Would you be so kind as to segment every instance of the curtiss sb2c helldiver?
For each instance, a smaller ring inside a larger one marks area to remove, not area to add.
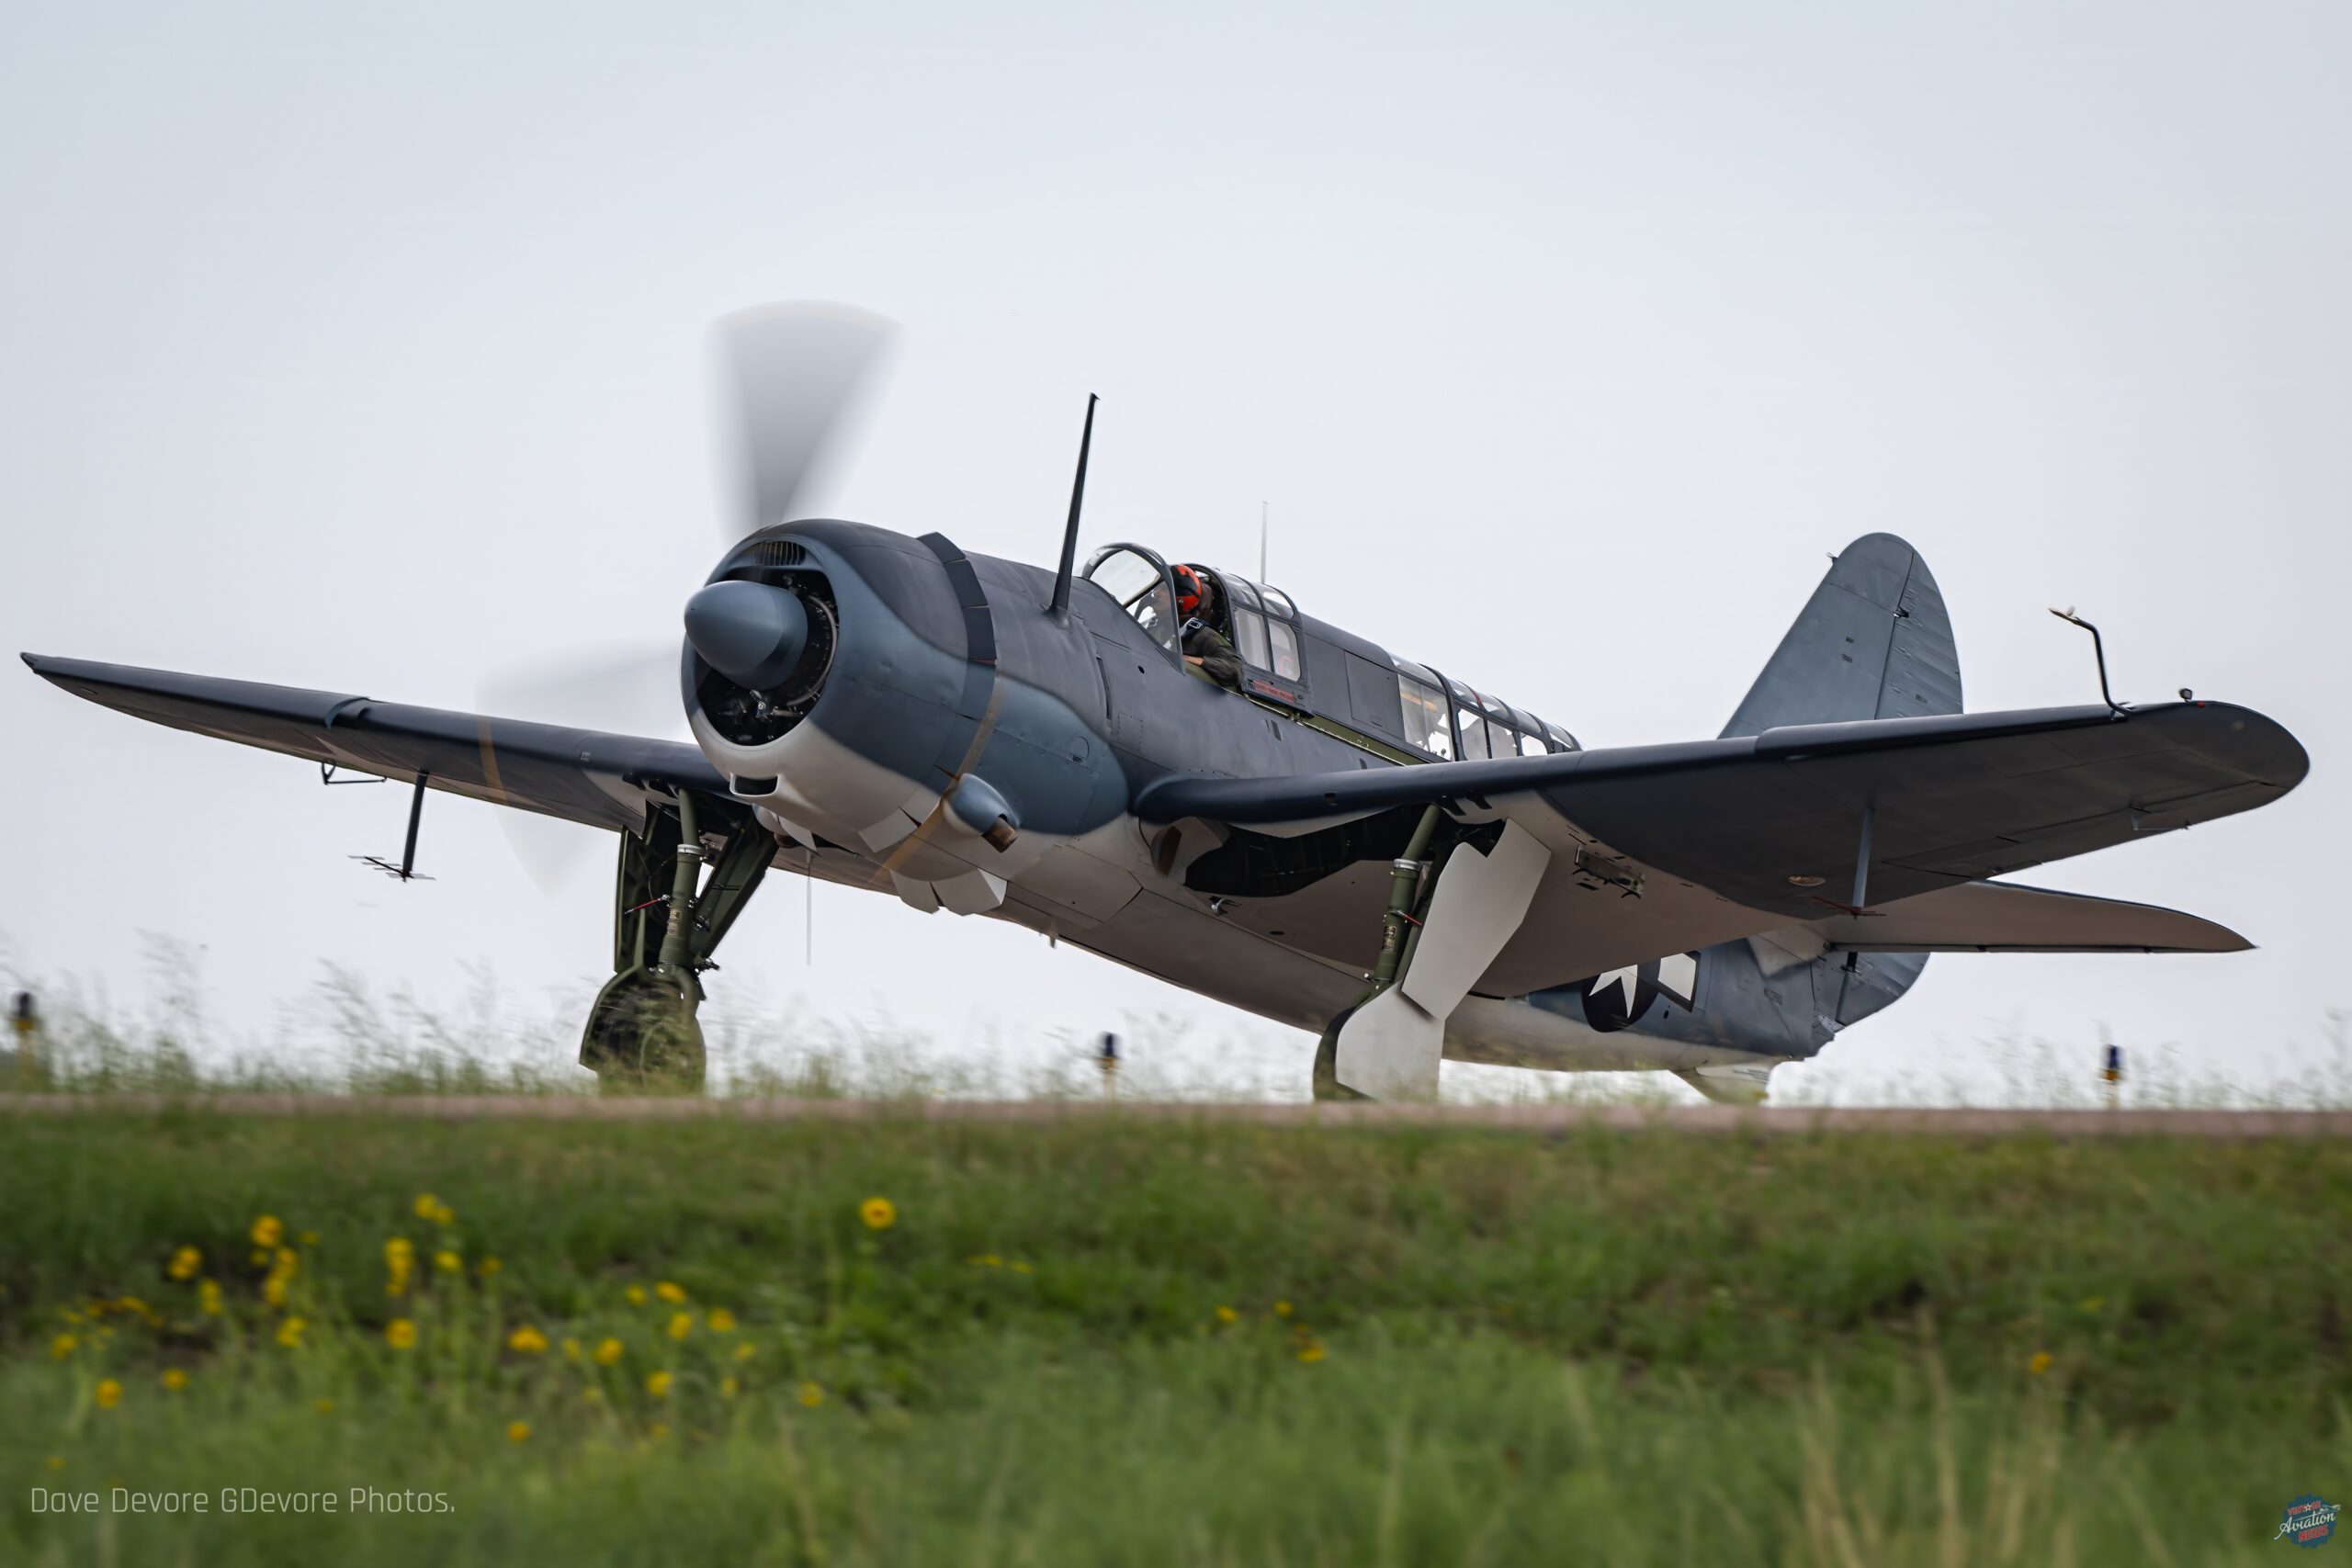
[[[893,894],[916,909],[1004,919],[1254,1013],[1320,1033],[1312,1078],[1319,1097],[1432,1098],[1443,1058],[1555,1070],[1671,1070],[1713,1099],[1760,1099],[1773,1065],[1804,1058],[1904,994],[1935,952],[2227,952],[2249,945],[2229,930],[2181,912],[1996,881],[2007,873],[2255,808],[2294,787],[2309,761],[2286,728],[2251,709],[2201,699],[1965,714],[1951,624],[1928,568],[1901,538],[1874,533],[1843,550],[1716,739],[1589,750],[1561,726],[1302,611],[1274,585],[1124,543],[1076,558],[1093,405],[1091,401],[1057,570],[967,552],[949,537],[801,516],[795,500],[883,351],[888,323],[842,307],[786,304],[728,317],[714,336],[731,423],[732,546],[685,608],[681,683],[695,745],[180,673],[26,654],[34,671],[72,693],[150,720],[398,781],[563,818],[619,834],[613,975],[592,1008],[580,1058],[610,1084],[701,1081],[700,978],[733,919],[772,868]]]

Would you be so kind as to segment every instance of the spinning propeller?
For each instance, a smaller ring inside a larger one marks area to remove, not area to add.
[[[816,497],[838,476],[865,419],[898,329],[881,316],[833,302],[797,301],[754,307],[719,319],[710,333],[711,391],[720,541],[729,547],[760,528],[806,516]],[[476,692],[481,711],[492,716],[610,728],[645,736],[683,739],[686,732],[674,639],[588,649],[557,662],[509,667],[481,680]],[[790,671],[809,637],[807,615],[797,598],[752,581],[707,584],[688,599],[684,610],[684,634],[703,660],[729,678],[754,690]],[[595,849],[587,829],[526,812],[500,812],[499,820],[528,876],[550,897],[567,885]]]

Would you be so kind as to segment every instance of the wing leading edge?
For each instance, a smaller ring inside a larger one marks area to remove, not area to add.
[[[27,653],[21,657],[35,672],[75,695],[152,722],[349,769],[404,780],[426,772],[430,787],[594,826],[624,830],[640,825],[647,795],[686,788],[725,797],[729,785],[695,748],[685,744],[377,701],[359,696]]]

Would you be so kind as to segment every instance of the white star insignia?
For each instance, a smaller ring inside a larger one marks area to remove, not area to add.
[[[1638,981],[1638,965],[1632,965],[1605,973],[1593,982],[1589,996],[1597,997],[1611,984],[1620,986],[1623,997],[1623,1010],[1629,1019],[1633,1012]]]

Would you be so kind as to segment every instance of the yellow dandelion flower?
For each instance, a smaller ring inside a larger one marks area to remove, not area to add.
[[[675,1305],[682,1304],[687,1300],[687,1294],[684,1289],[673,1282],[665,1280],[658,1283],[654,1289],[655,1295],[665,1303]]]
[[[730,1400],[736,1397],[740,1391],[740,1382],[736,1377],[729,1375],[721,1380],[719,1390],[722,1398]]]
[[[2103,1297],[2094,1294],[2084,1299],[2079,1305],[2085,1313],[2095,1314],[2101,1310],[2104,1304]]]
[[[1287,1318],[1293,1314],[1293,1305],[1288,1300],[1277,1300],[1273,1305],[1272,1310],[1277,1316]]]
[[[1026,1275],[1032,1272],[1032,1266],[1024,1260],[1015,1260],[1010,1264],[1011,1269],[1014,1272]]]
[[[510,1335],[507,1342],[510,1348],[522,1354],[536,1355],[542,1353],[548,1348],[548,1339],[535,1326],[528,1325],[516,1327]]]
[[[499,1273],[503,1267],[501,1260],[494,1256],[486,1256],[476,1264],[477,1273],[486,1278]]]
[[[643,1305],[647,1299],[647,1293],[640,1285],[631,1284],[625,1288],[625,1297],[630,1305]]]
[[[797,1396],[799,1404],[808,1408],[816,1408],[823,1403],[825,1395],[821,1387],[814,1382],[803,1382],[798,1386]]]
[[[185,1281],[195,1277],[201,1266],[201,1252],[192,1246],[183,1246],[175,1250],[166,1270],[169,1277],[175,1280]]]
[[[436,1206],[429,1217],[435,1224],[446,1227],[452,1225],[455,1220],[454,1211],[447,1204],[444,1203]]]
[[[115,1311],[133,1315],[141,1315],[148,1312],[148,1305],[139,1297],[125,1295],[116,1299],[112,1304]]]
[[[445,1248],[436,1251],[434,1257],[434,1264],[436,1269],[445,1272],[457,1272],[462,1270],[463,1263],[460,1255],[453,1250]]]
[[[62,1314],[62,1318],[66,1323],[78,1325],[84,1321],[84,1314],[72,1308],[66,1308]]]
[[[282,1348],[298,1348],[301,1344],[307,1325],[306,1320],[299,1315],[290,1315],[281,1322],[276,1336],[277,1341]]]
[[[64,1470],[66,1462],[62,1456],[55,1455],[49,1455],[46,1461],[47,1468],[53,1472]]]
[[[674,1340],[683,1340],[688,1337],[693,1329],[693,1317],[689,1312],[679,1312],[673,1314],[666,1327],[667,1334]]]
[[[593,1354],[593,1358],[598,1365],[607,1367],[614,1365],[620,1359],[624,1352],[623,1343],[615,1337],[607,1337],[599,1342]]]
[[[654,1422],[648,1427],[647,1436],[650,1441],[659,1441],[666,1438],[670,1432],[665,1423]]]
[[[300,1245],[307,1247],[315,1247],[319,1243],[321,1238],[319,1232],[307,1230],[300,1234],[299,1241]]]
[[[418,1195],[413,1201],[413,1211],[419,1219],[432,1220],[439,1206],[439,1201],[435,1196],[428,1191]]]
[[[673,1376],[668,1371],[658,1371],[650,1374],[645,1380],[644,1387],[648,1394],[656,1399],[666,1398],[673,1382]]]
[[[1238,1321],[1238,1314],[1236,1309],[1227,1304],[1220,1304],[1215,1308],[1215,1315],[1221,1324],[1230,1325]]]
[[[395,1235],[386,1241],[383,1251],[386,1266],[390,1269],[404,1269],[413,1265],[414,1258],[414,1246],[407,1237]]]
[[[283,1306],[287,1287],[284,1278],[273,1275],[264,1282],[263,1292],[265,1299],[271,1307]]]
[[[223,1310],[220,1289],[217,1281],[208,1279],[199,1282],[198,1291],[199,1310],[206,1315],[220,1315]]]
[[[416,1325],[413,1320],[403,1317],[390,1320],[385,1326],[384,1335],[387,1344],[397,1350],[413,1348],[417,1337]]]
[[[79,1337],[72,1333],[61,1333],[52,1339],[51,1349],[53,1359],[61,1360],[67,1359],[79,1348]]]
[[[732,1359],[739,1362],[747,1361],[754,1357],[757,1349],[752,1343],[747,1342],[737,1345],[732,1353]]]
[[[859,1215],[863,1223],[870,1229],[878,1231],[889,1228],[896,1223],[897,1212],[894,1203],[887,1197],[869,1197],[860,1205]]]
[[[1296,1358],[1301,1363],[1312,1365],[1322,1361],[1326,1356],[1325,1348],[1319,1340],[1308,1339],[1295,1352]]]
[[[272,1215],[265,1214],[257,1217],[251,1227],[250,1237],[254,1247],[264,1249],[274,1248],[279,1245],[284,1234],[283,1222]]]
[[[317,1413],[322,1415],[332,1415],[336,1407],[334,1400],[326,1398],[322,1398],[314,1402],[314,1408]]]
[[[2049,1371],[2053,1362],[2053,1358],[2050,1352],[2043,1350],[2035,1352],[2029,1359],[2027,1367],[2030,1375],[2041,1376]]]
[[[734,1316],[727,1308],[717,1308],[708,1312],[706,1320],[707,1327],[714,1333],[725,1334],[733,1332],[737,1325]]]
[[[272,1268],[274,1272],[289,1278],[299,1272],[300,1263],[299,1254],[293,1249],[282,1247],[276,1249]]]
[[[1002,1259],[996,1254],[974,1256],[967,1260],[969,1265],[975,1267],[994,1269],[1001,1266]]]
[[[506,1429],[507,1438],[511,1444],[520,1445],[527,1441],[531,1435],[531,1428],[526,1421],[516,1420],[510,1423]]]
[[[598,1388],[592,1386],[583,1390],[583,1401],[593,1404],[601,1403],[604,1397],[603,1391]]]
[[[95,1394],[96,1402],[99,1408],[110,1410],[118,1406],[122,1397],[123,1386],[119,1381],[110,1378],[100,1381],[96,1387]]]
[[[582,1350],[580,1341],[574,1337],[565,1337],[560,1343],[561,1353],[566,1360],[577,1363],[582,1359]]]
[[[181,1368],[170,1368],[162,1372],[161,1381],[165,1390],[175,1393],[186,1390],[189,1381],[187,1373]]]
[[[251,1266],[259,1267],[268,1263],[271,1255],[266,1249],[256,1247],[249,1252],[248,1261]]]

